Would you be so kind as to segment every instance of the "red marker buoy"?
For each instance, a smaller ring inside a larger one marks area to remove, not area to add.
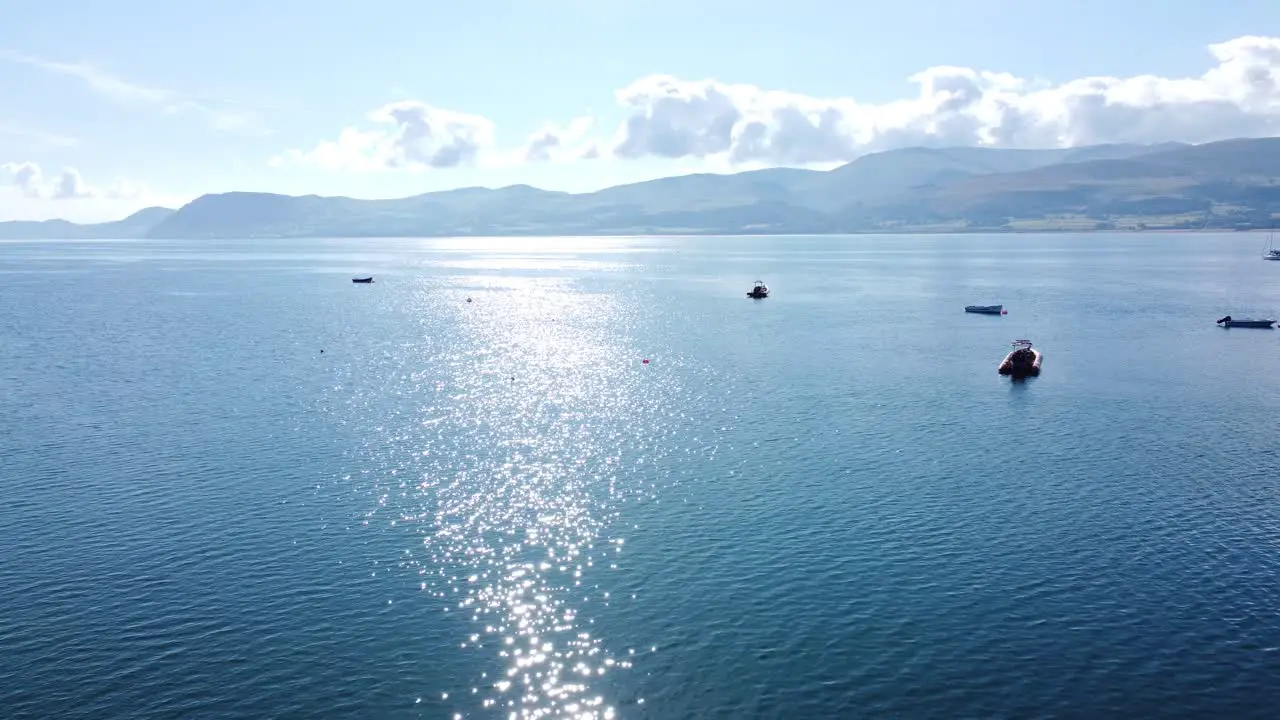
[[[650,361],[649,359],[644,359],[643,358],[642,363],[647,365],[648,363],[649,365]]]
[[[1007,315],[1007,310],[1002,310],[1001,313],[1003,315]]]

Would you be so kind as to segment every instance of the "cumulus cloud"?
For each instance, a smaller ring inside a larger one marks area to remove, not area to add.
[[[42,167],[32,162],[0,164],[0,185],[7,185],[20,191],[23,196],[32,199],[70,200],[94,198],[127,199],[138,197],[142,192],[137,187],[123,180],[105,187],[91,186],[85,182],[80,172],[73,168],[65,168],[52,179],[46,180]]]
[[[270,161],[275,166],[291,163],[309,165],[331,170],[364,171],[399,169],[450,168],[474,163],[494,149],[494,124],[485,117],[438,108],[416,101],[402,101],[386,105],[368,114],[368,120],[381,127],[365,130],[348,126],[336,140],[322,141],[310,150],[288,150]]]
[[[543,162],[557,160],[592,159],[599,156],[598,141],[586,138],[595,123],[592,117],[578,117],[562,128],[553,124],[548,124],[540,131],[529,137],[521,154],[521,159],[526,162]]]
[[[290,150],[272,159],[272,164],[300,163],[336,170],[371,170],[446,168],[483,161],[491,165],[612,158],[712,159],[734,165],[822,165],[847,161],[867,153],[908,146],[979,146],[1013,148],[1067,147],[1105,143],[1205,142],[1233,137],[1280,135],[1280,38],[1247,36],[1208,46],[1213,62],[1199,77],[1173,78],[1146,75],[1127,78],[1087,77],[1056,83],[959,66],[934,66],[907,78],[917,88],[910,97],[883,103],[865,103],[850,97],[819,97],[743,84],[651,74],[614,93],[626,117],[608,140],[593,135],[593,118],[578,118],[565,126],[547,125],[510,152],[495,147],[494,123],[486,118],[410,101],[389,104],[369,114],[373,129],[347,128],[334,140],[325,140],[309,150]]]
[[[950,66],[927,68],[909,79],[919,89],[914,97],[881,104],[861,103],[851,98],[822,98],[713,80],[689,81],[665,75],[646,76],[616,93],[617,101],[630,113],[610,145],[615,157],[720,157],[734,163],[809,164],[847,160],[869,152],[911,145],[1021,147],[1064,147],[1110,142],[1203,142],[1239,136],[1270,135],[1280,131],[1280,38],[1248,36],[1208,46],[1216,63],[1198,78],[1167,78],[1154,76],[1082,78],[1055,85],[1000,73]]]
[[[299,165],[339,171],[368,172],[387,170],[411,170],[444,169],[481,164],[489,166],[506,166],[529,163],[595,158],[601,155],[600,140],[588,137],[594,123],[592,117],[579,117],[564,126],[549,123],[526,139],[522,147],[514,151],[498,149],[495,137],[495,123],[482,116],[439,108],[422,102],[406,100],[386,105],[367,114],[374,128],[347,127],[333,140],[325,140],[308,150],[291,149],[270,159],[271,166]]]

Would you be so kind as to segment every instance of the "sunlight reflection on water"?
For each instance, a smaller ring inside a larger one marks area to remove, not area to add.
[[[419,291],[412,304],[425,314],[452,313],[444,339],[424,332],[423,347],[403,349],[386,370],[401,381],[397,393],[410,397],[417,413],[380,427],[367,440],[365,459],[389,470],[375,486],[376,507],[367,514],[365,523],[415,526],[422,545],[407,552],[400,566],[417,574],[421,590],[450,603],[450,611],[467,613],[475,628],[458,645],[495,656],[504,668],[497,678],[487,673],[459,695],[473,698],[480,708],[531,718],[557,716],[609,718],[617,712],[598,685],[602,675],[631,667],[634,648],[615,653],[593,629],[592,611],[612,600],[596,581],[611,568],[624,543],[611,526],[624,502],[653,495],[653,485],[624,470],[654,460],[653,417],[664,401],[661,370],[642,363],[622,333],[629,324],[623,299],[571,291],[552,278],[455,277],[476,290]]]
[[[629,263],[573,259],[561,257],[542,257],[523,255],[515,257],[500,257],[477,259],[465,259],[435,262],[433,266],[439,268],[450,268],[464,270],[538,271],[546,271],[551,270],[580,273],[597,272],[619,272],[634,266]]]

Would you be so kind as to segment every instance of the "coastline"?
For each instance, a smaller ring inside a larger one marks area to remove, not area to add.
[[[77,237],[0,237],[0,244],[56,242],[102,242],[109,241],[132,242],[158,241],[181,242],[259,240],[457,240],[574,238],[579,239],[604,238],[700,238],[711,237],[734,238],[769,237],[773,238],[802,237],[965,236],[974,235],[1151,235],[1155,236],[1186,235],[1262,234],[1273,231],[1261,228],[1236,230],[1214,229],[1185,229],[1171,228],[1136,230],[1124,229],[1017,229],[975,228],[938,230],[925,229],[864,230],[844,232],[709,232],[705,231],[659,232],[501,234],[497,233],[471,234],[361,235],[257,235],[204,237],[91,236]]]

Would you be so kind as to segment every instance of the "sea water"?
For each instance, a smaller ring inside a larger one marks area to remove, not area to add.
[[[1280,701],[1280,453],[1280,331],[1216,328],[1217,317],[1280,317],[1280,263],[1262,262],[1258,235],[1235,234],[0,242],[0,716],[25,717],[911,717],[1268,717]],[[1013,383],[995,370],[1015,338],[1029,338],[1045,355],[1041,377]],[[963,305],[999,303],[1007,316],[965,315]],[[773,290],[766,301],[744,297],[757,278]]]

